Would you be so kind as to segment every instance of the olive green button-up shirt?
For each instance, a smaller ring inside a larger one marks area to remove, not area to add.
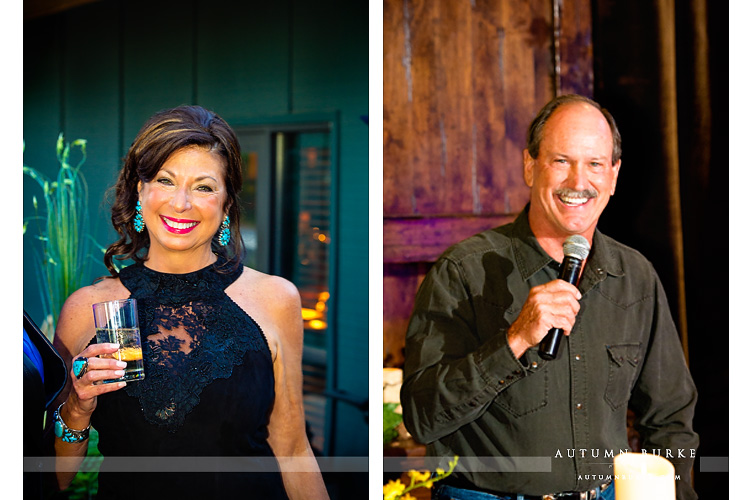
[[[678,499],[697,498],[690,485],[690,473],[699,439],[691,425],[697,396],[662,286],[651,264],[641,254],[596,231],[590,253],[578,285],[583,297],[571,336],[563,338],[557,359],[545,362],[534,347],[517,360],[507,342],[507,328],[517,317],[532,287],[557,279],[559,266],[540,246],[529,227],[527,209],[513,223],[484,232],[452,246],[434,264],[420,287],[407,333],[403,384],[401,395],[405,426],[418,441],[428,445],[428,455],[442,457],[461,456],[455,475],[482,490],[537,495],[567,491],[584,491],[613,478],[612,457],[628,449],[626,417],[628,406],[634,410],[642,448],[669,459],[676,467]],[[483,457],[509,457],[509,462],[483,469],[474,464]]]

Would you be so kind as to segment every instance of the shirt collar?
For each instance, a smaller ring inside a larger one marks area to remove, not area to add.
[[[607,276],[620,277],[625,275],[622,265],[621,260],[616,258],[614,251],[615,249],[612,240],[603,234],[597,229],[594,234],[591,252],[578,284],[579,290],[584,293],[606,278]]]
[[[523,279],[527,280],[534,274],[552,262],[554,261],[543,249],[531,230],[528,219],[528,212],[529,206],[528,203],[513,223],[511,242],[515,261],[518,269]]]
[[[524,280],[528,280],[531,276],[548,265],[555,262],[541,246],[531,230],[528,219],[529,204],[522,210],[513,224],[511,241],[515,260],[519,271]],[[625,274],[619,260],[614,257],[614,249],[611,240],[596,229],[594,234],[592,248],[590,253],[579,284],[580,288],[587,289],[604,279],[606,275],[621,276]]]

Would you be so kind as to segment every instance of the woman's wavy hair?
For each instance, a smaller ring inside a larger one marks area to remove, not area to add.
[[[117,277],[118,273],[113,263],[113,258],[120,260],[132,259],[139,263],[144,262],[150,243],[148,231],[136,232],[133,223],[138,199],[137,182],[151,182],[171,154],[183,148],[195,146],[203,147],[222,157],[225,165],[224,178],[227,194],[224,210],[230,218],[231,237],[227,246],[220,246],[218,239],[218,230],[211,243],[212,251],[227,260],[220,270],[234,270],[241,265],[245,252],[244,244],[239,234],[240,206],[239,194],[242,184],[242,169],[239,143],[233,130],[220,116],[199,106],[182,106],[158,112],[145,123],[137,135],[124,160],[124,164],[116,183],[109,191],[114,191],[111,221],[120,238],[106,249],[103,262],[112,276]]]

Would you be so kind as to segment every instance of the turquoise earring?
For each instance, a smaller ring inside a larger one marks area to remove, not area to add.
[[[136,205],[136,214],[133,223],[135,229],[137,233],[141,233],[145,227],[142,212],[142,208],[139,200]]]
[[[231,235],[229,226],[230,220],[228,216],[226,216],[221,225],[221,230],[219,234],[219,243],[221,246],[225,246],[228,244]]]

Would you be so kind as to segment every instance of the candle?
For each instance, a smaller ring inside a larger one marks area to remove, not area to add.
[[[400,391],[402,383],[402,370],[397,368],[389,368],[385,367],[383,370],[383,381],[384,403],[400,403]]]
[[[619,500],[675,500],[675,492],[674,467],[669,461],[662,457],[653,454],[635,453],[622,453],[615,457],[614,462],[615,497]]]

